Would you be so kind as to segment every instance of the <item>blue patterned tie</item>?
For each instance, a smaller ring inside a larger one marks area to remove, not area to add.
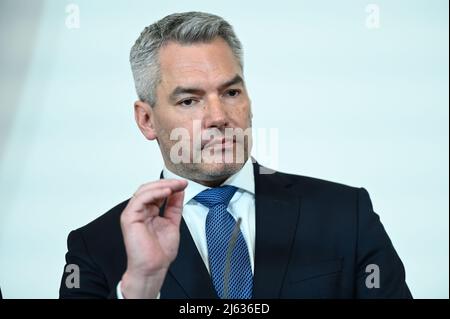
[[[228,205],[237,188],[233,186],[223,186],[205,190],[198,194],[194,199],[198,202],[209,208],[209,210],[206,220],[206,235],[209,259],[210,272],[215,289],[220,298],[241,299],[248,299],[252,298],[253,279],[248,249],[244,238],[240,229],[229,261],[230,271],[229,276],[225,276],[225,266],[227,262],[227,252],[234,227],[237,223],[232,216],[227,210]],[[224,284],[227,279],[228,290],[224,292]]]

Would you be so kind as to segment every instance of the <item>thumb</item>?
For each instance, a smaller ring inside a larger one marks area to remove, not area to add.
[[[175,192],[168,196],[165,208],[164,217],[168,219],[176,225],[179,226],[181,220],[183,208],[184,192],[184,190],[182,191]]]

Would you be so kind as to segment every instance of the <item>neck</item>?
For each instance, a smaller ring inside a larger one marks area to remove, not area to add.
[[[176,169],[176,167],[170,166],[166,164],[166,168],[174,174],[175,174],[181,177],[185,178],[202,185],[209,187],[218,187],[224,182],[232,175],[230,171],[228,174],[223,175],[215,176],[214,179],[206,179],[202,178],[204,174],[199,174],[196,176],[190,175],[192,174],[187,174],[183,171]]]
[[[208,170],[204,170],[207,172],[201,172],[199,168],[194,167],[194,168],[180,166],[174,165],[168,161],[166,161],[165,164],[167,170],[178,176],[208,187],[217,187],[224,183],[226,180],[238,172],[243,168],[245,164],[240,164],[230,165],[226,167],[222,167],[222,171],[218,172],[219,171],[207,173]]]
[[[209,187],[217,187],[221,185],[228,177],[213,181],[209,180],[206,181],[202,180],[197,180],[193,179],[193,181],[202,185]]]

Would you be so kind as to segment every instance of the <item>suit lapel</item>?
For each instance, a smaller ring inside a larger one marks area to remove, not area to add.
[[[270,298],[279,298],[286,273],[299,218],[300,200],[299,196],[290,192],[289,187],[290,185],[281,181],[279,175],[275,174],[261,174],[260,171],[261,166],[257,163],[254,164],[255,186],[255,202],[256,224],[255,253],[255,264],[253,294],[253,298],[257,299]]]
[[[169,269],[169,272],[182,288],[185,292],[188,298],[199,298],[210,299],[217,298],[210,276],[187,227],[183,219],[182,219],[180,227],[180,244],[177,257]]]
[[[169,273],[183,290],[188,298],[192,298],[197,299],[201,298],[206,299],[211,299],[218,298],[213,286],[209,273],[206,268],[185,222],[182,217],[180,227],[180,242],[177,256],[169,268]],[[160,216],[163,216],[165,207],[165,202],[160,210]],[[163,172],[161,172],[160,179],[163,179]],[[170,295],[170,292],[165,292],[169,295]]]
[[[299,217],[300,200],[299,196],[290,192],[288,183],[283,183],[276,174],[260,174],[261,166],[254,162],[255,192],[256,235],[255,242],[255,263],[253,293],[253,299],[272,298],[279,298],[286,272]],[[177,257],[169,269],[169,273],[177,282],[189,298],[197,298],[212,299],[217,297],[209,274],[185,223],[182,218],[180,229],[180,244]],[[160,211],[163,212],[164,206]]]

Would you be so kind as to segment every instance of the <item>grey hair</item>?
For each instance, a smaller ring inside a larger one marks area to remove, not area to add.
[[[243,53],[242,46],[234,31],[232,26],[222,18],[216,15],[200,12],[185,12],[172,14],[165,17],[149,26],[144,29],[130,51],[130,62],[135,84],[136,91],[140,100],[148,103],[153,107],[156,103],[156,88],[161,79],[160,68],[158,57],[159,49],[169,42],[173,41],[181,44],[206,43],[210,42],[217,37],[221,37],[227,42],[239,64],[242,71],[243,69]]]

